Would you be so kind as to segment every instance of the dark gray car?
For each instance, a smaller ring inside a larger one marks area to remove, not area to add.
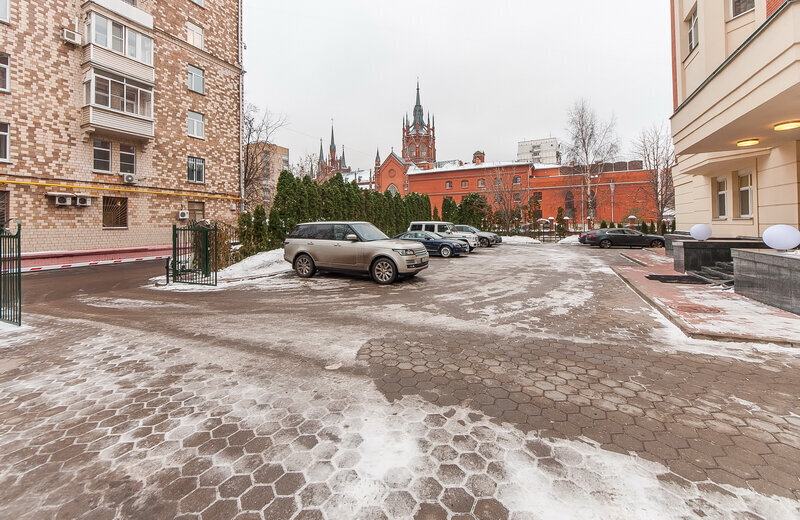
[[[653,235],[645,234],[633,229],[618,228],[597,230],[590,232],[583,237],[586,244],[593,245],[597,245],[602,248],[609,248],[613,246],[642,247],[654,247],[652,248],[664,247],[664,237],[659,235]]]

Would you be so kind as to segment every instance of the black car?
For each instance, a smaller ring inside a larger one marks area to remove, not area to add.
[[[423,231],[412,231],[400,234],[394,237],[395,239],[416,241],[422,243],[431,255],[435,254],[447,258],[453,256],[458,256],[469,253],[469,247],[467,243],[459,240],[446,239],[435,233]]]
[[[654,235],[644,234],[636,230],[621,228],[610,228],[597,230],[587,233],[584,238],[586,244],[593,245],[597,245],[602,248],[609,248],[613,246],[644,247],[664,247],[664,237],[659,235]]]

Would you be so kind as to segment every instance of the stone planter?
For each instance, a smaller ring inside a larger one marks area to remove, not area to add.
[[[800,255],[783,253],[771,250],[733,249],[732,254],[734,265],[735,292],[742,295],[769,305],[800,315]]]
[[[728,239],[697,241],[690,238],[687,240],[673,241],[674,270],[681,273],[689,271],[698,271],[704,266],[712,267],[718,262],[732,262],[731,249],[736,248],[761,249],[770,249],[760,240],[748,240]]]

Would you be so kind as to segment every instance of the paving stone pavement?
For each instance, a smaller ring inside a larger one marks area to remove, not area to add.
[[[0,518],[363,519],[800,518],[800,352],[778,347],[688,340],[630,291],[607,266],[626,262],[615,252],[564,246],[505,246],[458,259],[434,260],[430,269],[415,279],[382,288],[365,279],[328,275],[301,281],[290,274],[211,290],[168,291],[142,286],[163,267],[138,265],[26,276],[25,329],[0,331]]]

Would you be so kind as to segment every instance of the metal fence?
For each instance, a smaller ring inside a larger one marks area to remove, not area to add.
[[[21,325],[21,317],[22,313],[21,304],[22,297],[21,280],[21,222],[17,219],[13,219],[4,223],[0,232],[0,321],[17,325]],[[12,221],[16,229],[10,229]]]
[[[171,262],[172,279],[176,283],[181,283],[217,286],[217,273],[218,269],[217,252],[217,225],[212,226],[201,221],[190,223],[187,227],[181,228],[173,225],[173,252]]]

